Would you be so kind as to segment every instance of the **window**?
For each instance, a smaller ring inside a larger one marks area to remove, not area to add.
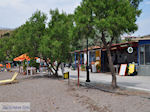
[[[150,45],[142,45],[139,47],[140,53],[139,52],[140,56],[140,64],[142,65],[146,64],[144,65],[150,65]]]
[[[145,64],[150,65],[150,45],[145,45]]]
[[[140,46],[140,64],[144,64],[144,49],[145,51],[144,47],[146,46]]]

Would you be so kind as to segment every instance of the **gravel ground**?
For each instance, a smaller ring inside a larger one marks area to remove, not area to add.
[[[67,80],[49,78],[45,76],[39,75],[30,76],[28,77],[23,75],[19,75],[17,78],[19,81],[19,83],[5,85],[1,85],[0,88],[0,102],[30,102],[31,104],[31,112],[150,112],[150,93],[139,92],[131,91],[122,91],[121,94],[115,93],[104,92],[97,89],[88,88],[82,86],[78,88],[75,82],[71,80],[70,81],[69,86]],[[13,73],[5,72],[1,72],[0,75],[0,80],[4,79],[11,78]]]

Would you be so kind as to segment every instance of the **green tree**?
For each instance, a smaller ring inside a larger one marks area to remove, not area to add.
[[[93,29],[95,30],[95,35],[101,39],[105,48],[106,48],[107,52],[108,59],[109,63],[109,67],[112,74],[112,87],[116,88],[117,86],[116,80],[116,76],[114,68],[112,61],[111,53],[110,49],[112,44],[114,40],[117,40],[119,36],[125,33],[130,33],[136,31],[138,27],[137,26],[135,22],[136,22],[138,16],[139,16],[141,12],[142,11],[138,9],[139,3],[143,0],[83,0],[80,6],[78,6],[75,12],[76,16],[77,14],[78,20],[77,19],[78,24],[77,25],[82,28],[84,27],[90,30]]]
[[[6,60],[12,60],[12,58],[13,58],[11,54],[12,50],[12,39],[11,39],[8,37],[3,37],[5,38],[1,38],[0,41],[0,55],[1,53],[0,58],[0,62],[4,62]]]
[[[48,65],[50,64],[51,66],[50,71],[56,76],[58,76],[58,73],[57,73],[59,66],[62,62],[66,62],[66,61],[68,58],[70,50],[70,45],[71,39],[70,34],[70,30],[73,25],[72,19],[72,15],[66,15],[68,14],[64,13],[65,12],[59,13],[58,9],[55,10],[50,10],[51,19],[49,23],[48,22],[47,34],[44,36],[43,37],[41,41],[39,51],[42,55],[42,56],[46,61]],[[56,60],[57,62],[57,66],[54,66],[53,64]]]
[[[26,20],[26,23],[21,26],[14,31],[11,37],[13,39],[13,43],[14,43],[12,48],[13,52],[13,56],[17,56],[22,54],[24,53],[28,53],[29,56],[32,57],[40,56],[40,53],[38,52],[39,44],[41,40],[41,39],[45,34],[46,29],[45,26],[47,18],[47,16],[43,13],[39,11],[36,11],[32,16],[32,18],[31,16],[27,22]]]

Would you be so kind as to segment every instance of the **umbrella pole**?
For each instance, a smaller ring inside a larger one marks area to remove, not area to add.
[[[28,75],[28,68],[29,64],[28,66],[28,60],[27,63],[27,77]]]
[[[19,74],[20,72],[20,65],[21,65],[19,61]]]

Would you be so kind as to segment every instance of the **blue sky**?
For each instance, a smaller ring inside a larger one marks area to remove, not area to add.
[[[135,36],[139,36],[148,35],[150,34],[150,0],[144,0],[140,5],[140,7],[138,8],[142,9],[142,13],[138,19],[137,18],[138,31],[134,33]]]
[[[73,13],[74,9],[80,4],[81,0],[0,0],[0,27],[9,28],[14,28],[18,27],[23,24],[24,24],[27,19],[32,16],[32,15],[36,10],[40,10],[48,15],[49,15],[49,10],[52,9],[58,8],[60,11],[62,10],[68,13]],[[142,13],[140,17],[137,19],[137,23],[139,27],[138,31],[131,35],[137,36],[141,36],[150,34],[150,0],[144,0],[140,5],[140,9],[142,9]]]

